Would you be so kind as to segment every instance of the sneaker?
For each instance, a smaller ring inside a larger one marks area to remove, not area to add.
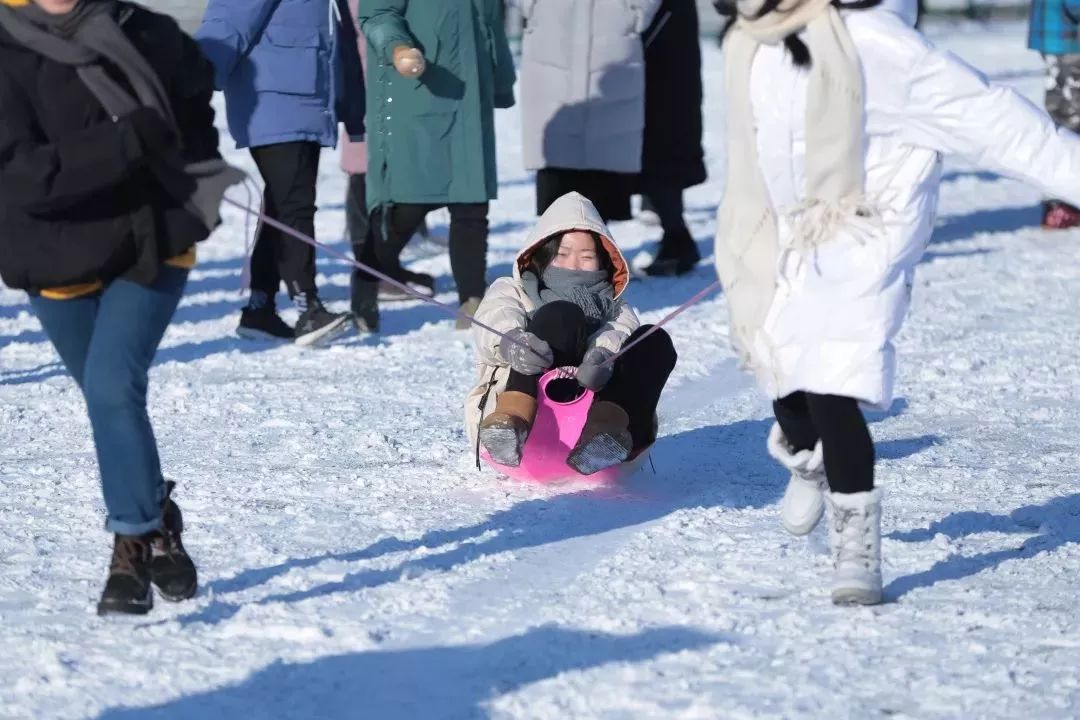
[[[455,322],[455,330],[469,330],[472,325],[471,318],[475,315],[479,308],[482,300],[481,298],[474,297],[468,299],[460,305],[461,312],[470,317],[462,315],[458,315]]]
[[[607,401],[595,401],[589,410],[585,425],[576,445],[569,455],[567,464],[582,475],[590,475],[625,462],[633,450],[633,442],[629,427],[629,417],[624,409],[614,403]]]
[[[654,277],[670,277],[683,275],[691,271],[701,259],[697,246],[688,230],[683,230],[676,234],[667,235],[661,240],[660,249],[652,264],[643,270],[646,275]]]
[[[1059,201],[1049,201],[1044,203],[1042,225],[1043,229],[1056,230],[1080,227],[1080,210],[1070,204]]]
[[[197,590],[197,573],[195,565],[183,546],[181,536],[183,532],[183,520],[180,508],[171,497],[176,484],[169,481],[166,485],[166,498],[163,504],[163,526],[158,532],[152,535],[151,549],[150,576],[151,581],[165,599],[174,602],[185,600],[194,596]]]
[[[309,296],[304,300],[297,303],[303,307],[295,329],[295,341],[298,346],[310,346],[331,341],[345,332],[351,316],[347,314],[333,313],[326,309],[317,297]]]
[[[148,613],[153,605],[153,594],[150,577],[151,548],[149,535],[143,536],[116,535],[108,579],[97,608],[98,615],[118,614],[141,615]]]
[[[832,600],[835,605],[876,605],[882,602],[881,556],[880,551],[881,489],[851,494],[827,493],[830,515],[829,540],[834,569]]]
[[[275,308],[271,304],[256,308],[250,306],[243,308],[237,334],[242,338],[256,340],[285,340],[292,341],[294,337],[294,330],[278,316]]]
[[[525,393],[514,391],[505,391],[497,397],[495,410],[481,422],[478,434],[478,440],[493,461],[507,467],[516,467],[520,465],[523,449],[536,415],[537,399]]]
[[[811,450],[796,451],[790,446],[779,425],[774,423],[770,431],[767,448],[770,455],[790,471],[791,475],[781,503],[781,518],[783,526],[793,535],[802,536],[809,534],[817,525],[824,513],[825,507],[824,495],[827,488],[827,479],[824,467],[822,446],[820,442]]]
[[[379,285],[378,281],[366,281],[354,274],[351,283],[351,310],[354,324],[358,332],[365,333],[377,333],[379,329],[380,318],[378,301]]]

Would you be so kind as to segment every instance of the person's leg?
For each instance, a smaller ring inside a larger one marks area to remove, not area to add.
[[[644,447],[655,441],[655,428],[656,410],[664,387],[677,362],[677,354],[670,336],[662,329],[653,333],[616,360],[611,380],[597,395],[598,400],[613,402],[625,410],[629,418],[629,427],[635,450]],[[641,327],[631,335],[627,342],[635,341],[651,329],[651,324]]]
[[[356,260],[372,268],[379,269],[372,229],[367,211],[366,194],[366,174],[355,174],[349,176],[346,198],[346,229]],[[377,332],[379,328],[378,285],[378,278],[359,268],[354,268],[350,277],[350,307],[358,330],[368,332]]]
[[[165,488],[155,439],[147,411],[146,400],[149,368],[181,297],[187,278],[187,270],[163,266],[154,284],[148,287],[121,279],[110,284],[102,294],[95,327],[85,365],[83,389],[95,442],[108,516],[107,530],[121,535],[141,535],[160,528]]]
[[[277,246],[280,241],[280,231],[268,224],[260,222],[256,231],[255,241],[250,260],[251,286],[251,297],[249,307],[275,306],[276,295],[280,287],[281,281],[277,261]],[[277,210],[269,191],[264,191],[262,211],[269,217],[277,217]],[[259,148],[253,148],[251,154],[255,157]]]
[[[647,196],[660,219],[663,233],[656,259],[646,270],[647,274],[656,276],[671,275],[680,275],[690,271],[701,258],[695,242],[685,223],[683,196],[681,188],[663,187],[652,187],[647,192]]]
[[[875,455],[873,443],[866,421],[855,399],[846,397],[806,393],[806,402],[810,417],[821,439],[826,474],[831,492],[848,494],[871,491],[874,487],[874,473]]]
[[[550,345],[554,358],[554,367],[578,366],[585,351],[589,335],[589,325],[584,313],[578,306],[566,301],[545,304],[535,312],[526,327],[527,331],[546,341]],[[526,376],[511,369],[507,384],[507,390],[524,393],[537,398],[539,375]]]
[[[370,215],[374,240],[374,252],[378,262],[379,269],[388,276],[400,282],[419,285],[429,289],[434,295],[434,278],[428,274],[412,272],[402,265],[400,255],[424,220],[426,214],[436,208],[430,204],[392,204],[384,208],[378,208]]]
[[[313,142],[289,142],[253,148],[252,155],[265,182],[267,196],[276,214],[269,215],[285,225],[310,237],[314,237],[314,222],[316,191],[320,146]],[[311,245],[279,232],[276,247],[277,265],[290,297],[317,294],[315,279],[315,250]]]
[[[819,440],[819,436],[808,409],[806,392],[796,392],[781,399],[774,401],[773,408],[777,422],[784,435],[791,450],[795,452],[813,450]]]
[[[100,298],[99,293],[90,296],[68,300],[54,300],[38,296],[31,296],[30,303],[32,308],[66,368],[78,386],[82,388],[86,359],[94,329]]]
[[[489,206],[487,202],[474,204],[453,204],[449,205],[451,219],[449,231],[450,256],[452,271],[457,288],[460,304],[464,305],[471,300],[479,300],[485,295],[487,285],[486,278],[487,263],[488,219]]]

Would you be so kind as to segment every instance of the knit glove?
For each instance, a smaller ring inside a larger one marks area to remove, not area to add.
[[[584,356],[576,374],[576,379],[580,385],[594,392],[600,391],[610,380],[614,371],[614,363],[603,364],[615,354],[606,349],[597,347],[587,351]]]
[[[403,76],[409,78],[417,78],[425,72],[426,68],[426,62],[420,50],[404,45],[398,45],[393,50],[393,64],[396,70]]]
[[[500,357],[514,370],[523,375],[530,376],[537,375],[553,366],[554,358],[551,347],[547,342],[533,334],[519,328],[510,331],[500,340],[498,352]]]

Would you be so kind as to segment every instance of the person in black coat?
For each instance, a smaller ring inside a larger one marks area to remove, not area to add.
[[[107,515],[106,528],[115,535],[112,562],[98,612],[146,613],[152,605],[152,584],[168,599],[185,599],[196,592],[196,570],[181,541],[182,518],[163,477],[146,403],[149,366],[180,299],[199,242],[217,225],[221,194],[239,175],[221,161],[211,102],[213,70],[196,45],[169,17],[119,0],[1,0],[0,17],[0,275],[9,287],[26,290],[36,315],[84,397],[94,437]]]
[[[645,123],[642,167],[637,188],[642,195],[646,206],[658,214],[664,232],[656,259],[645,271],[651,275],[679,275],[689,271],[701,259],[697,247],[684,221],[683,190],[706,181],[706,173],[702,143],[702,100],[700,30],[696,4],[690,0],[664,0],[651,27],[644,35],[646,72]]]

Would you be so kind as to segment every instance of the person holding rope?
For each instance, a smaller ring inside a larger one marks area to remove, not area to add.
[[[832,600],[839,604],[875,604],[882,600],[880,533],[882,493],[875,486],[875,448],[859,404],[887,409],[892,402],[896,363],[894,341],[910,305],[915,269],[932,235],[938,198],[942,153],[955,153],[996,172],[1023,180],[1070,203],[1080,200],[1080,137],[1056,128],[1048,116],[1010,89],[989,84],[985,77],[952,54],[937,50],[914,27],[910,4],[844,3],[826,0],[741,0],[724,44],[727,110],[728,184],[718,216],[716,266],[726,292],[734,347],[773,401],[776,421],[766,443],[770,454],[792,473],[780,508],[784,526],[797,536],[809,533],[829,508],[829,542],[834,565]]]
[[[109,575],[98,606],[99,613],[145,614],[153,606],[153,586],[170,601],[190,598],[197,589],[197,572],[181,541],[182,513],[170,494],[174,484],[165,482],[147,409],[148,370],[178,304],[195,257],[195,247],[219,221],[218,211],[224,189],[243,177],[220,159],[211,101],[213,86],[212,68],[195,43],[167,16],[119,0],[4,0],[0,6],[0,108],[0,273],[8,287],[28,290],[32,308],[84,398],[93,435],[107,515],[106,529],[115,535]]]
[[[354,28],[345,0],[256,0],[249,2],[211,0],[195,37],[215,67],[217,88],[224,91],[230,132],[239,148],[248,148],[265,184],[264,207],[268,215],[309,236],[313,236],[317,177],[321,148],[337,144],[339,123],[343,123],[349,136],[361,140],[364,132],[364,84]],[[313,247],[297,242],[266,223],[260,223],[250,261],[251,283],[249,300],[241,315],[237,334],[247,338],[295,341],[299,346],[326,343],[346,330],[350,315],[331,312],[321,302],[316,282],[316,257]],[[278,316],[275,299],[282,282],[300,314],[295,327],[291,327]]]
[[[512,276],[495,280],[477,311],[474,337],[479,367],[479,382],[465,402],[467,431],[474,444],[478,441],[498,464],[516,468],[536,414],[539,376],[551,368],[574,368],[579,384],[597,393],[579,440],[566,462],[585,476],[619,464],[656,441],[656,409],[665,384],[678,359],[672,341],[664,330],[641,325],[633,308],[623,299],[630,277],[627,263],[593,203],[575,191],[556,200],[540,218],[518,258]]]

